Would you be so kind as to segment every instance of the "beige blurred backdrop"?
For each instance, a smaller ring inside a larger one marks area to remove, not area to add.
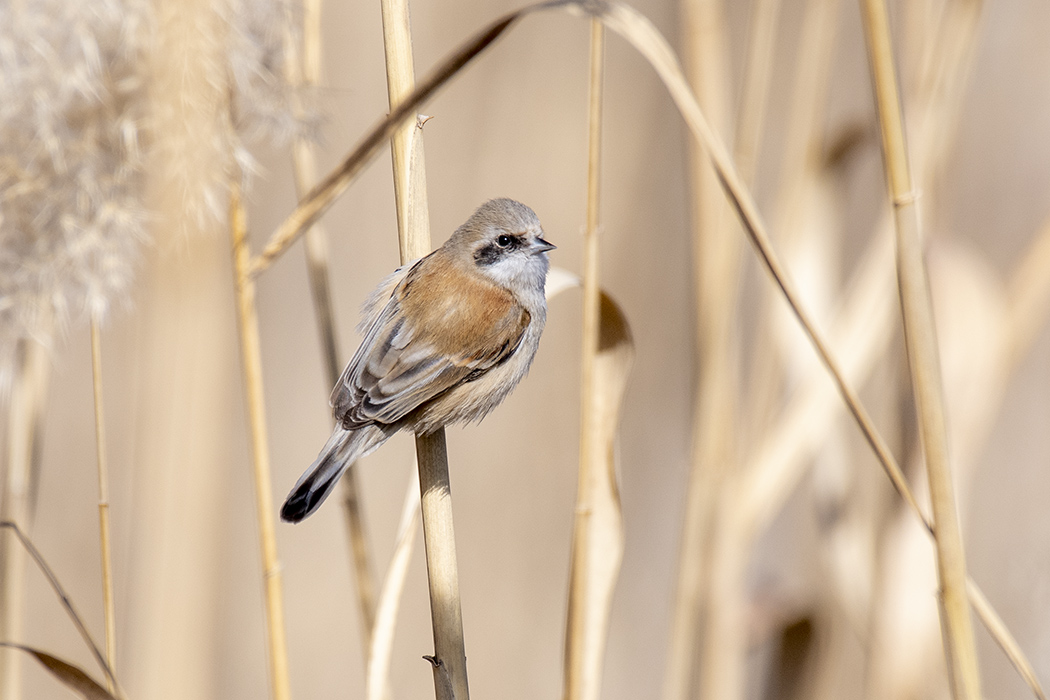
[[[218,229],[203,236],[164,240],[143,259],[135,294],[112,315],[102,338],[110,453],[119,673],[131,698],[264,698],[268,695],[261,577],[226,232]],[[601,283],[624,307],[637,348],[620,434],[620,476],[627,546],[612,611],[602,697],[617,700],[658,697],[664,672],[691,439],[693,313],[685,129],[665,91],[644,61],[619,38],[608,39],[602,204]],[[571,290],[552,301],[546,333],[530,375],[501,408],[479,425],[448,431],[470,685],[474,697],[510,700],[559,697],[577,458],[580,294]],[[507,195],[532,205],[557,248],[552,263],[578,272],[585,197],[587,22],[558,12],[530,16],[426,106],[425,146],[433,238],[437,245],[485,199]],[[988,3],[957,139],[938,187],[933,235],[951,238],[978,254],[1002,284],[1050,208],[1050,4],[1036,0]],[[1050,680],[1050,448],[1049,336],[1044,331],[1013,379],[963,505],[970,569],[1025,647],[1043,680]],[[56,352],[33,536],[99,638],[102,630],[90,361],[87,329],[76,326]],[[335,498],[302,525],[278,525],[293,695],[298,698],[363,698],[363,657],[342,512]],[[329,433],[326,384],[301,245],[295,246],[260,280],[258,298],[276,505],[313,458]],[[331,0],[324,5],[321,168],[327,171],[387,109],[379,3]],[[356,347],[358,306],[377,281],[399,263],[389,157],[383,153],[322,220],[330,240],[333,292],[344,361]],[[364,462],[360,471],[363,505],[379,578],[388,564],[412,460],[412,439],[400,435]],[[410,569],[393,652],[393,698],[430,698],[432,644],[424,562],[417,548]],[[857,4],[844,1],[829,108],[828,134],[852,124],[873,129],[873,107]],[[411,5],[417,72],[423,72],[464,37],[513,5],[493,0],[419,1]],[[756,191],[765,209],[773,194],[802,2],[790,0],[781,12],[776,73]],[[258,143],[259,171],[247,198],[255,250],[295,204],[288,148]],[[883,191],[877,142],[869,139],[844,174],[851,201],[843,246],[847,271],[867,236]],[[777,530],[752,566],[755,590],[807,588],[822,576],[810,547]],[[92,667],[89,657],[39,575],[29,573],[26,642]],[[1026,689],[980,627],[979,646],[987,698],[1026,697]],[[677,47],[679,7],[673,0],[649,0],[635,4]],[[727,3],[734,78],[740,75],[749,4]],[[68,694],[27,660],[24,697],[45,700]],[[746,249],[745,299],[768,282]],[[803,508],[782,523],[789,533],[815,516]]]

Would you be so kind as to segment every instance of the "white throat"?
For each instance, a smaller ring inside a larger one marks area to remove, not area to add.
[[[547,253],[533,254],[522,252],[506,256],[494,263],[483,268],[484,273],[500,286],[514,294],[530,313],[534,314],[540,309],[545,309],[544,287],[549,265]]]

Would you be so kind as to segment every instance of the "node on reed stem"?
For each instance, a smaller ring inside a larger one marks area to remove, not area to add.
[[[469,700],[466,660],[458,582],[458,574],[444,430],[440,429],[431,435],[416,435],[417,462],[420,481],[422,515],[436,659],[433,663],[435,690],[438,700]],[[400,122],[392,135],[392,152],[401,264],[428,254],[431,250],[421,125],[409,117]],[[384,44],[388,79],[389,102],[392,114],[411,93],[415,82],[413,65],[407,0],[383,0]]]
[[[617,381],[624,380],[631,360],[624,362],[617,351],[629,345],[622,316],[601,293],[599,274],[599,219],[605,29],[601,22],[592,18],[590,35],[586,225],[584,235],[583,286],[583,319],[581,332],[580,433],[578,478],[571,555],[570,582],[565,645],[563,693],[564,700],[596,700],[600,694],[612,596],[618,577],[623,554],[624,534],[613,457],[613,445],[621,396],[617,392]],[[614,328],[624,333],[618,336]]]
[[[965,558],[949,464],[941,372],[923,251],[923,243],[905,143],[902,116],[886,8],[882,0],[863,0],[862,7],[881,130],[885,164],[896,225],[898,276],[907,350],[930,490],[940,586],[942,630],[952,692],[955,697],[976,700],[981,697],[979,673],[967,595]]]
[[[255,303],[255,286],[249,275],[250,252],[248,247],[246,218],[238,185],[235,180],[231,185],[230,228],[234,267],[233,271],[246,400],[249,417],[252,447],[253,477],[256,499],[256,512],[261,548],[267,628],[267,642],[271,689],[274,700],[288,700],[290,696],[282,587],[282,575],[276,547],[275,522],[263,386],[257,310]]]
[[[112,567],[110,537],[108,466],[106,451],[104,412],[102,386],[101,322],[98,313],[93,313],[90,322],[93,391],[96,434],[96,452],[99,496],[98,501],[100,546],[106,649],[106,657],[111,669],[115,669],[116,637],[115,607],[113,593]],[[108,688],[111,693],[115,690],[112,681],[107,679]]]

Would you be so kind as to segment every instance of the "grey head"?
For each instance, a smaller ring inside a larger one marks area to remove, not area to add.
[[[468,247],[473,263],[478,270],[502,286],[513,289],[522,286],[542,290],[549,265],[547,253],[556,247],[543,238],[544,233],[538,217],[530,207],[511,199],[501,198],[491,200],[480,206],[449,240],[449,245]]]

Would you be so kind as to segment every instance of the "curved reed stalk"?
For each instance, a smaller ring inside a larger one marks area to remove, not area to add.
[[[90,650],[97,663],[103,671],[109,684],[116,688],[114,692],[118,698],[124,698],[120,690],[120,685],[99,646],[94,640],[80,616],[75,609],[71,599],[42,555],[32,542],[15,522],[3,520],[0,524],[0,529],[9,529],[18,540],[22,548],[32,559],[47,580],[50,586],[57,596],[83,640]]]
[[[505,15],[469,39],[441,63],[382,119],[371,129],[346,158],[311,190],[272,235],[261,253],[251,260],[249,274],[254,277],[262,273],[312,224],[322,215],[347,188],[416,109],[433,95],[479,53],[489,46],[523,13],[537,8],[533,7]],[[406,260],[426,254],[430,247],[428,240],[425,246],[419,246],[417,254],[402,247],[402,258]]]

